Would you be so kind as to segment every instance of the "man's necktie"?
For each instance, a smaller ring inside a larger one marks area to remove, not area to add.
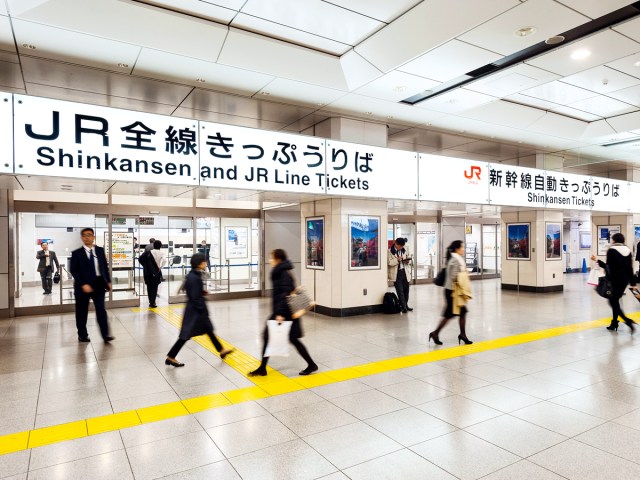
[[[95,263],[95,258],[93,254],[93,249],[90,249],[90,258],[89,256],[90,264],[90,278],[94,279],[98,276],[96,276]]]

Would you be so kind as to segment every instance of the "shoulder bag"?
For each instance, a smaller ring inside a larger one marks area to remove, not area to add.
[[[295,319],[299,318],[314,308],[315,304],[311,296],[303,286],[297,286],[286,298],[286,300],[290,310],[292,318]],[[295,278],[290,274],[290,275],[295,286]]]

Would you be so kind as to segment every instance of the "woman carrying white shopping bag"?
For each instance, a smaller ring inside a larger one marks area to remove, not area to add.
[[[307,367],[298,373],[302,375],[308,375],[318,370],[317,366],[310,356],[306,348],[299,339],[303,336],[301,318],[293,318],[287,298],[295,289],[295,284],[291,272],[293,265],[288,259],[285,251],[281,249],[271,251],[270,262],[272,268],[271,277],[273,292],[273,312],[269,320],[274,320],[278,323],[290,322],[290,328],[288,337],[290,342],[307,363]],[[267,376],[266,368],[269,358],[267,354],[270,340],[269,328],[265,327],[263,336],[264,340],[262,360],[260,365],[256,370],[249,372],[248,376]]]

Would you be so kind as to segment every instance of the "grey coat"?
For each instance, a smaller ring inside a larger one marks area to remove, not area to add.
[[[462,266],[460,263],[459,259],[452,255],[452,257],[448,260],[447,264],[446,277],[444,288],[448,290],[454,290],[454,283],[457,279],[458,275],[462,270]]]

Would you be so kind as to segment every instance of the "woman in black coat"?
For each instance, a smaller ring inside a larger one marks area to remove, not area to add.
[[[273,294],[272,298],[273,312],[269,319],[276,320],[280,323],[284,321],[291,321],[292,323],[289,335],[289,340],[294,346],[298,352],[308,364],[305,369],[299,372],[300,375],[308,375],[318,370],[318,367],[310,356],[306,348],[299,340],[303,335],[301,324],[301,320],[292,318],[290,309],[287,302],[287,297],[295,288],[295,286],[291,271],[294,267],[288,259],[285,251],[281,249],[277,249],[271,252],[270,263],[273,268],[271,273],[272,289]],[[269,358],[264,356],[268,342],[268,329],[266,326],[263,335],[264,340],[261,365],[255,370],[248,373],[249,376],[266,376],[267,372],[266,368]]]
[[[625,240],[624,235],[620,233],[616,233],[611,238],[613,244],[609,247],[606,257],[606,263],[600,260],[593,254],[591,259],[598,262],[598,265],[606,271],[608,270],[607,278],[611,281],[612,287],[612,294],[609,298],[609,302],[611,306],[613,315],[611,323],[607,328],[608,330],[617,331],[618,327],[618,317],[622,317],[633,335],[634,329],[634,324],[633,320],[625,316],[620,304],[620,300],[625,290],[628,285],[635,286],[635,280],[633,272],[632,257],[632,251],[624,244]]]
[[[204,297],[207,293],[204,289],[204,284],[202,278],[202,272],[206,269],[207,265],[204,255],[200,254],[194,254],[191,259],[191,263],[192,269],[187,276],[185,281],[184,288],[188,298],[187,304],[184,313],[182,325],[178,339],[167,355],[165,364],[177,367],[181,367],[185,364],[178,362],[175,358],[180,350],[189,339],[196,336],[207,334],[223,360],[233,349],[224,349],[214,333],[214,329],[210,318]]]

